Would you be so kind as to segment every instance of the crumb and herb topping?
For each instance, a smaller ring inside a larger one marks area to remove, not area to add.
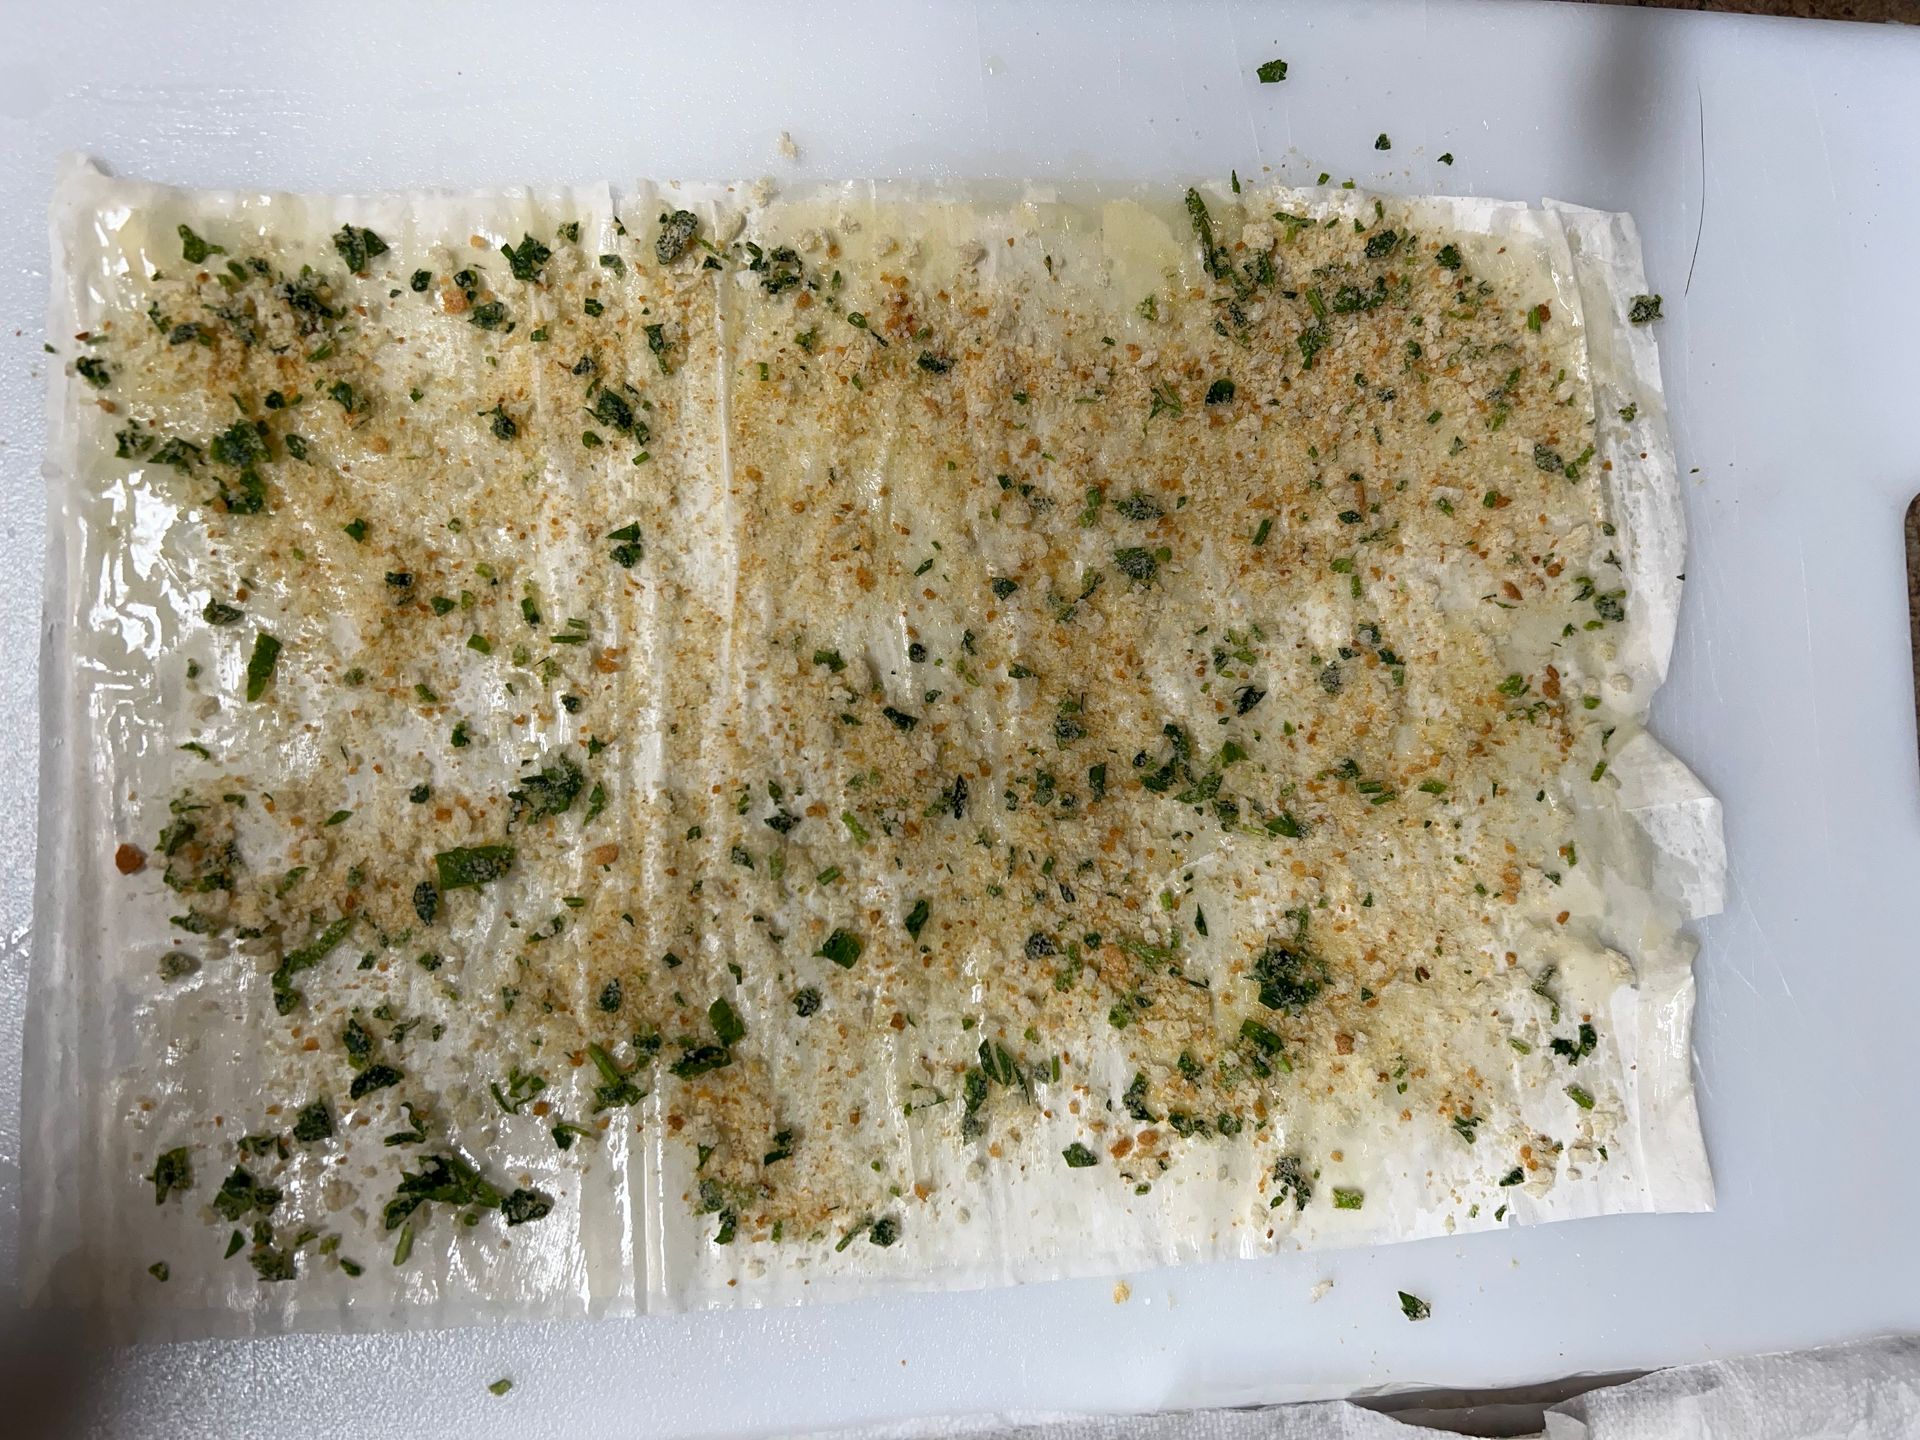
[[[158,548],[181,597],[153,683],[180,703],[170,791],[142,796],[118,868],[171,919],[155,992],[186,1015],[207,972],[247,977],[249,1113],[160,1115],[142,1184],[207,1221],[265,1282],[409,1259],[420,1240],[575,1222],[627,1139],[643,1135],[677,1157],[670,1183],[701,1245],[892,1249],[996,1169],[1140,1195],[1243,1156],[1238,1222],[1281,1233],[1308,1209],[1362,1210],[1349,1159],[1424,1134],[1487,1153],[1489,1207],[1592,1151],[1618,1101],[1599,1017],[1561,1006],[1567,966],[1599,953],[1568,926],[1582,820],[1623,720],[1604,701],[1607,648],[1628,607],[1599,480],[1581,340],[1561,301],[1484,236],[1427,232],[1384,201],[1329,217],[1186,193],[1165,263],[1104,265],[1043,218],[1013,214],[956,241],[910,209],[746,222],[692,211],[557,220],[500,244],[341,227],[324,249],[207,220],[184,225],[74,365],[105,415],[117,461],[173,515]],[[1549,1129],[1513,1096],[1553,1094]]]

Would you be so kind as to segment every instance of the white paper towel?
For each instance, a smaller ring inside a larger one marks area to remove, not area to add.
[[[1546,1415],[1546,1440],[1707,1440],[1711,1437],[1739,1437],[1743,1440],[1883,1440],[1920,1435],[1920,1336],[1897,1336],[1808,1351],[1771,1354],[1657,1372],[1623,1386],[1593,1391],[1557,1406]]]
[[[1920,1434],[1920,1336],[1894,1336],[1815,1350],[1770,1354],[1665,1370],[1573,1398],[1545,1412],[1545,1429],[1528,1440],[1907,1440]],[[1483,1432],[1413,1425],[1348,1401],[1256,1409],[1191,1411],[1141,1416],[1020,1416],[956,1417],[816,1436],[816,1440],[915,1440],[919,1437],[966,1435],[991,1440],[1409,1440],[1419,1436]]]

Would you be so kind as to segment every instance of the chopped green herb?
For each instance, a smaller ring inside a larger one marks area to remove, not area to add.
[[[1303,330],[1297,338],[1297,343],[1302,355],[1303,367],[1309,369],[1313,368],[1318,354],[1331,342],[1331,331],[1325,323],[1316,323]]]
[[[510,272],[516,280],[536,282],[543,278],[543,268],[552,255],[551,249],[529,235],[525,235],[518,249],[509,244],[501,243],[501,252],[508,259]]]
[[[499,878],[510,869],[515,857],[514,847],[506,844],[492,844],[473,847],[462,847],[440,852],[434,857],[441,891],[481,886]]]
[[[1264,1055],[1271,1057],[1281,1055],[1284,1050],[1284,1043],[1278,1034],[1253,1018],[1249,1017],[1243,1020],[1240,1032],[1241,1037]]]
[[[223,1182],[213,1202],[213,1208],[228,1222],[238,1222],[251,1213],[269,1215],[282,1199],[282,1191],[276,1187],[261,1185],[245,1167],[236,1166]]]
[[[637,419],[632,405],[621,395],[610,389],[600,389],[589,412],[597,422],[633,436],[644,445],[650,438],[650,428]]]
[[[383,239],[370,229],[345,225],[332,238],[334,247],[346,264],[349,271],[358,274],[365,272],[371,259],[388,252],[389,247]]]
[[[588,1044],[587,1052],[602,1080],[595,1090],[594,1112],[634,1104],[645,1098],[645,1093],[631,1078],[631,1072],[622,1070],[607,1051],[597,1044]],[[641,1062],[637,1059],[634,1069],[638,1070]]]
[[[187,263],[195,265],[202,264],[210,255],[227,253],[224,247],[210,243],[198,235],[183,222],[177,228],[177,232],[182,242],[183,257]]]
[[[1224,247],[1217,247],[1210,215],[1204,200],[1196,189],[1190,187],[1185,193],[1185,204],[1196,238],[1200,244],[1203,266],[1209,275],[1217,279],[1230,278],[1231,270]],[[1179,413],[1177,403],[1173,413]]]
[[[1272,942],[1266,946],[1251,966],[1251,976],[1259,985],[1259,1001],[1267,1008],[1295,1015],[1317,999],[1324,989],[1327,977],[1326,966],[1298,942],[1291,944]]]
[[[1577,1038],[1572,1040],[1562,1037],[1553,1038],[1550,1047],[1553,1053],[1575,1064],[1593,1052],[1597,1045],[1597,1031],[1591,1023],[1583,1022],[1578,1027]]]
[[[371,1064],[357,1072],[349,1088],[349,1098],[356,1100],[376,1091],[392,1087],[404,1079],[404,1074],[396,1068],[385,1064]]]
[[[1171,556],[1170,550],[1164,547],[1157,550],[1149,550],[1143,547],[1123,547],[1112,551],[1116,565],[1128,579],[1139,585],[1149,584],[1155,579],[1160,564]]]
[[[490,1083],[489,1089],[501,1111],[509,1115],[518,1115],[532,1101],[547,1088],[547,1081],[543,1075],[522,1070],[517,1064],[510,1067],[505,1088],[497,1081]]]
[[[845,929],[835,928],[819,949],[814,952],[816,956],[827,958],[842,969],[850,969],[858,960],[864,949],[864,941]]]
[[[567,812],[585,786],[585,775],[571,759],[562,756],[559,760],[521,778],[519,787],[508,793],[512,808],[510,824],[551,818]]]
[[[334,1135],[334,1123],[331,1109],[323,1098],[305,1105],[297,1114],[291,1131],[294,1141],[301,1143],[313,1143],[330,1138]]]
[[[245,695],[249,702],[256,702],[262,698],[273,680],[282,645],[279,640],[268,632],[258,632],[247,667]]]
[[[193,1174],[188,1148],[178,1147],[161,1153],[157,1158],[153,1169],[147,1177],[154,1184],[156,1205],[161,1205],[174,1193],[185,1193],[192,1188]]]
[[[669,1067],[671,1073],[679,1079],[691,1079],[731,1065],[733,1058],[731,1050],[726,1046],[701,1044],[685,1048],[680,1059]]]
[[[653,244],[653,252],[662,265],[670,265],[686,253],[701,225],[699,218],[691,209],[677,209],[673,213],[660,215],[660,234]]]
[[[1304,1211],[1312,1196],[1313,1185],[1303,1162],[1296,1156],[1285,1156],[1276,1162],[1272,1172],[1275,1183],[1275,1194],[1269,1203],[1271,1208],[1276,1208],[1290,1197],[1294,1199],[1296,1211]]]
[[[1131,1118],[1144,1123],[1154,1123],[1158,1118],[1150,1110],[1147,1103],[1148,1081],[1144,1072],[1137,1071],[1122,1098],[1123,1107]]]
[[[732,1005],[723,997],[712,1002],[708,1012],[709,1021],[722,1045],[730,1047],[745,1038],[748,1029]]]
[[[586,1127],[562,1120],[550,1128],[550,1134],[557,1148],[563,1150],[569,1150],[576,1138],[592,1138],[595,1132]]]

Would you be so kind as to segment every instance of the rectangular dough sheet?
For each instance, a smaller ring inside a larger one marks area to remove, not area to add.
[[[37,1302],[103,1309],[140,1337],[404,1326],[842,1298],[898,1287],[970,1287],[1712,1203],[1689,1075],[1691,918],[1718,910],[1725,872],[1717,801],[1641,727],[1672,650],[1685,532],[1632,221],[1576,207],[1253,186],[1171,190],[660,185],[360,198],[189,192],[113,178],[73,161],[55,198],[41,852],[25,1085],[23,1286]]]

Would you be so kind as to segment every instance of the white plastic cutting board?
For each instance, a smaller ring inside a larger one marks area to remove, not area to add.
[[[111,1434],[402,1435],[738,1434],[966,1411],[1149,1408],[1273,1400],[1426,1384],[1490,1386],[1920,1328],[1912,1062],[1920,983],[1912,897],[1920,882],[1920,807],[1899,516],[1920,481],[1920,32],[1545,4],[781,4],[336,6],[0,2],[0,733],[0,1122],[0,1286],[12,1289],[18,1183],[18,1054],[31,897],[40,587],[45,200],[59,152],[85,148],[123,173],[198,185],[339,190],[598,178],[751,175],[1184,179],[1268,165],[1297,184],[1327,173],[1387,190],[1562,198],[1634,213],[1665,310],[1660,335],[1693,535],[1681,639],[1654,726],[1724,800],[1732,871],[1729,913],[1702,926],[1697,1077],[1721,1206],[1712,1216],[1611,1219],[1356,1252],[1133,1275],[1126,1304],[1106,1280],[819,1308],[378,1337],[314,1337],[136,1350],[85,1376],[88,1414]],[[1292,65],[1283,85],[1256,85],[1254,65],[1279,56]],[[1397,1289],[1427,1297],[1434,1318],[1409,1326]],[[801,147],[798,166],[775,153],[783,128]]]

